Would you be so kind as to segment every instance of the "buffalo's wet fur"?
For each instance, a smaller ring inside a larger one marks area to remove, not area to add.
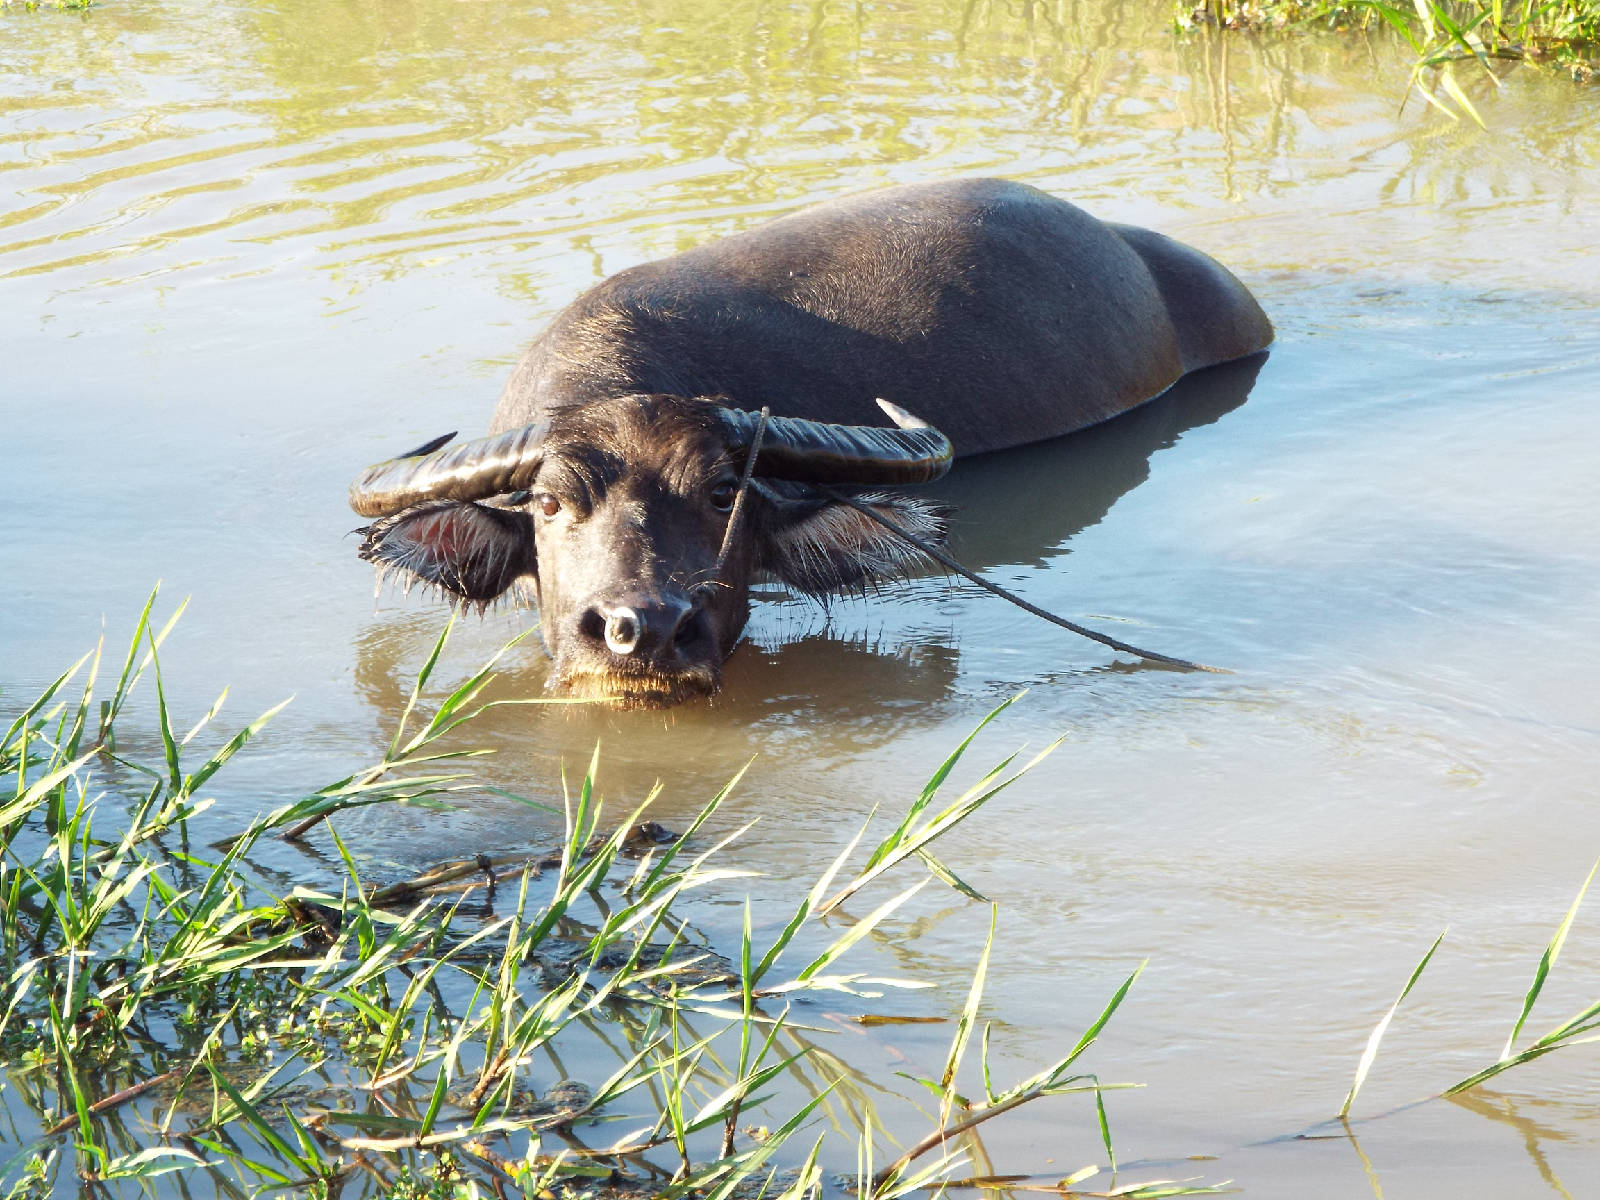
[[[408,591],[416,583],[482,611],[509,592],[532,598],[519,583],[528,566],[523,546],[527,518],[482,504],[442,501],[416,506],[356,530],[363,536],[358,555],[376,566],[378,588],[392,576]]]
[[[810,521],[776,523],[770,533],[774,554],[782,558],[782,567],[764,574],[818,601],[838,592],[864,593],[874,586],[913,578],[938,569],[938,564],[913,545],[857,511],[832,502],[811,488],[793,488],[791,496],[781,499],[778,486],[756,484],[755,491],[769,501],[792,509],[802,507],[810,509]],[[946,538],[948,510],[944,506],[899,494],[873,492],[851,496],[927,542],[941,546]]]

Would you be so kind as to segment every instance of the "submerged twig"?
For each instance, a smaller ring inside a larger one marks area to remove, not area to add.
[[[367,896],[367,903],[377,906],[411,903],[425,895],[449,891],[465,891],[487,886],[492,894],[497,883],[524,870],[531,870],[536,878],[545,870],[560,867],[563,855],[558,847],[534,855],[518,854],[495,856],[479,853],[472,858],[440,863],[411,878],[372,889]],[[621,847],[624,854],[638,854],[645,847],[676,843],[678,835],[654,822],[637,822],[627,832]],[[579,850],[578,857],[587,859],[604,847],[605,839],[596,836]]]
[[[1047,1094],[1043,1087],[1039,1087],[995,1105],[976,1108],[971,1114],[930,1132],[890,1164],[875,1175],[874,1183],[880,1185],[889,1180],[912,1161],[982,1123]]]
[[[821,491],[832,499],[868,517],[942,565],[983,588],[1032,614],[1076,634],[1116,650],[1183,669],[1222,674],[1232,674],[1230,670],[1147,650],[1093,630],[1052,613],[991,582],[963,565],[937,547],[866,505],[831,488],[821,487]]]
[[[152,1088],[171,1081],[184,1073],[182,1069],[173,1069],[125,1088],[87,1106],[86,1111],[91,1114],[100,1114],[135,1098]],[[78,1125],[80,1117],[75,1113],[43,1131],[46,1137],[53,1137],[69,1130]]]

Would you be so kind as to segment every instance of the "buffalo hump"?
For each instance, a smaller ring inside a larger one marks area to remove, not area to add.
[[[492,428],[496,432],[535,422],[549,410],[635,392],[725,397],[732,406],[843,424],[881,424],[877,396],[899,403],[948,434],[958,456],[995,450],[1066,434],[1107,419],[1161,393],[1188,371],[1255,353],[1272,341],[1272,325],[1242,283],[1207,255],[1150,231],[1104,223],[1075,206],[1031,187],[1002,180],[970,180],[909,185],[838,199],[605,279],[558,314],[523,357],[501,397]]]

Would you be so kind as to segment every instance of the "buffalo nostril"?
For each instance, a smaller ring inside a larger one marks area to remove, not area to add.
[[[706,614],[702,608],[694,607],[686,610],[679,618],[673,633],[673,644],[680,649],[698,640],[707,630]]]
[[[604,636],[607,647],[614,653],[621,655],[630,655],[640,643],[642,628],[640,618],[634,610],[625,606],[618,606],[610,611],[606,617],[604,629]]]

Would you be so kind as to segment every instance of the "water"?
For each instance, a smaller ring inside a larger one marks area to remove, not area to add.
[[[1030,689],[978,745],[982,762],[1063,737],[1052,758],[944,845],[942,858],[1001,906],[989,997],[998,1077],[1011,1078],[1066,1048],[1140,960],[1150,964],[1088,1061],[1103,1077],[1148,1085],[1108,1099],[1120,1156],[1268,1196],[1588,1195],[1600,1170],[1593,1047],[1563,1051],[1468,1095],[1361,1122],[1349,1140],[1288,1140],[1336,1111],[1368,1032],[1440,929],[1451,933],[1390,1033],[1356,1112],[1379,1115],[1485,1066],[1500,1050],[1544,945],[1600,848],[1593,765],[1600,750],[1596,394],[1600,387],[1600,91],[1521,69],[1480,97],[1489,132],[1400,101],[1409,60],[1385,37],[1170,37],[1162,3],[576,4],[106,4],[87,14],[0,12],[0,298],[3,302],[0,671],[7,711],[108,630],[120,639],[157,578],[168,601],[192,598],[163,666],[180,717],[197,718],[225,683],[236,722],[293,693],[295,701],[217,795],[222,826],[344,774],[376,754],[442,614],[425,602],[372,598],[342,493],[358,467],[449,429],[481,430],[511,361],[545,318],[602,275],[824,197],[891,182],[1003,173],[1212,251],[1253,287],[1280,330],[1269,359],[1210,374],[1108,428],[962,468],[942,488],[961,506],[955,550],[999,584],[1134,642],[1233,668],[1227,677],[1141,668],[1043,625],[966,584],[924,579],[862,603],[762,603],[717,704],[662,714],[507,708],[480,726],[494,782],[546,800],[601,740],[602,784],[618,803],[665,783],[658,819],[676,825],[752,757],[717,830],[761,818],[745,850],[760,920],[773,920],[875,803],[903,805],[946,751],[994,704]],[[394,812],[341,827],[374,873],[399,872],[457,853],[545,844],[546,820],[493,796],[460,813]],[[878,941],[878,965],[945,986],[907,1010],[954,1012],[988,923],[984,908],[932,890]],[[985,1127],[986,1168],[1056,1177],[1100,1156],[1091,1105],[1063,1099]],[[907,1025],[828,1043],[871,1080],[938,1068],[947,1028]],[[1581,916],[1529,1029],[1539,1034],[1600,993],[1600,924]],[[460,631],[445,667],[459,679],[528,620],[504,611]],[[529,647],[509,658],[502,695],[541,695],[545,665]],[[731,888],[694,912],[714,938],[736,929],[743,893]],[[283,848],[261,866],[307,880],[328,868]],[[883,1115],[907,1136],[921,1129],[906,1103],[880,1096]]]

